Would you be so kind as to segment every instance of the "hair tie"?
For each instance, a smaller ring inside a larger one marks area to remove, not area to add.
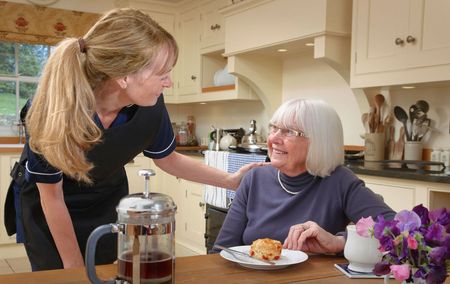
[[[83,38],[79,38],[78,41],[80,49],[81,54],[82,53],[86,53],[86,49],[85,42]]]

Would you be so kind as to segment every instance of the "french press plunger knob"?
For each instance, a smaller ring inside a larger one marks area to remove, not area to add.
[[[139,170],[138,173],[139,176],[144,176],[145,178],[145,190],[143,193],[146,199],[149,195],[149,184],[150,176],[155,176],[155,174],[154,170],[150,169],[141,169],[143,170]]]

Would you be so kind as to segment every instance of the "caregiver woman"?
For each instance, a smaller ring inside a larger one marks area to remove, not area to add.
[[[101,224],[114,223],[116,219],[115,207],[121,198],[128,194],[128,185],[124,166],[142,151],[145,156],[154,159],[156,166],[171,174],[188,180],[236,189],[243,173],[254,165],[242,169],[237,174],[229,174],[212,168],[175,152],[175,139],[162,94],[163,90],[172,86],[170,72],[177,60],[178,48],[174,38],[147,15],[134,9],[116,9],[107,13],[81,38],[68,38],[59,43],[51,55],[45,67],[26,119],[28,138],[25,149],[27,155],[26,168],[26,182],[20,191],[23,227],[25,235],[25,246],[33,270],[41,270],[78,267],[84,266],[83,256],[87,239],[92,230]],[[106,236],[100,240],[96,262],[100,264],[111,263],[117,258],[115,236]]]

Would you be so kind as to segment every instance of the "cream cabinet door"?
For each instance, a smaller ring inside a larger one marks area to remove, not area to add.
[[[443,0],[430,1],[420,0],[355,0],[354,5],[352,56],[352,70],[351,87],[363,87],[423,82],[450,79],[450,75],[441,69],[445,65],[448,71],[450,63],[450,32],[447,28],[450,24],[450,2]],[[364,82],[365,77],[368,81]]]
[[[198,8],[194,8],[180,14],[180,21],[178,27],[179,56],[177,64],[177,97],[198,95],[200,91],[200,51],[199,47],[200,37],[200,12]]]
[[[204,236],[206,223],[205,216],[205,212],[206,206],[205,206],[203,194],[205,185],[193,182],[183,180],[182,183],[186,190],[186,212],[188,217],[185,229],[185,236],[187,240],[191,246],[191,249],[199,253],[204,254],[206,253],[205,240]]]
[[[405,37],[410,34],[409,27],[411,4],[411,0],[398,0],[394,1],[386,0],[357,0],[355,5],[357,10],[356,27],[354,36],[356,37],[356,60],[355,73],[359,74],[364,73],[384,71],[401,68],[407,63],[407,59],[414,49],[411,49],[409,44],[406,44]],[[396,44],[396,39],[403,41],[403,44]]]
[[[376,193],[382,195],[385,203],[389,205],[392,209],[398,212],[404,209],[411,210],[415,205],[415,188],[413,187],[392,185],[380,183],[372,182],[366,182],[366,186]]]
[[[219,9],[223,7],[227,4],[227,0],[212,0],[204,3],[201,7],[201,49],[207,49],[207,52],[224,49],[224,44],[225,30],[224,19],[223,15],[219,13]]]

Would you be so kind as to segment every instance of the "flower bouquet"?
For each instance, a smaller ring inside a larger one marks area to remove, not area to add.
[[[450,211],[445,208],[430,211],[421,204],[414,207],[412,211],[405,210],[398,212],[393,220],[385,220],[383,216],[378,216],[376,222],[373,221],[372,217],[362,218],[357,222],[356,227],[357,233],[362,236],[369,237],[373,236],[379,241],[380,245],[379,249],[383,254],[382,261],[376,264],[373,273],[379,276],[392,274],[398,281],[414,282],[414,279],[422,279],[422,282],[431,283],[443,283],[448,275],[450,268]]]

